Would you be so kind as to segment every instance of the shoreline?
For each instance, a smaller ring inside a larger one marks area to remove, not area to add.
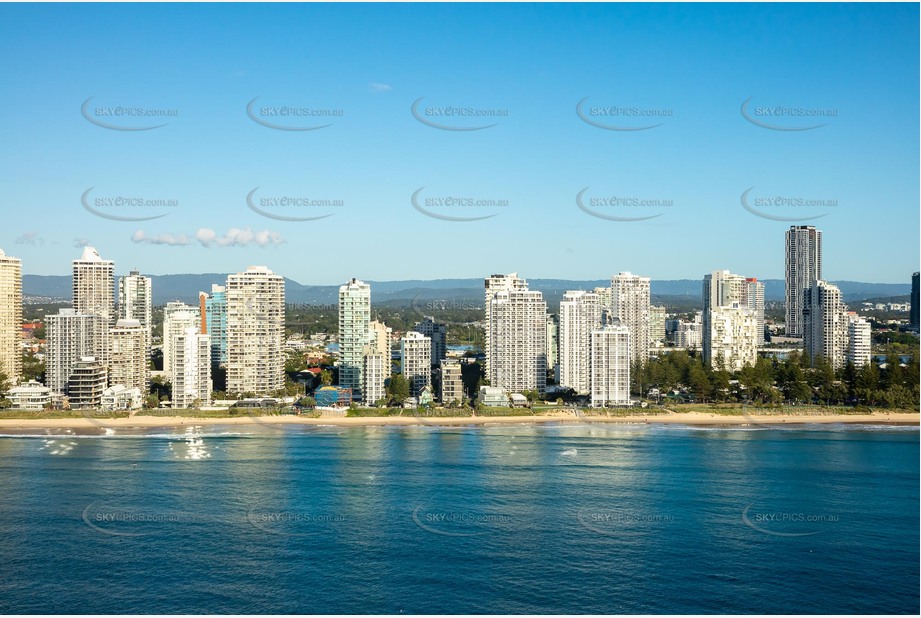
[[[331,417],[309,418],[294,416],[231,417],[225,418],[210,417],[156,416],[136,415],[124,418],[59,418],[37,419],[0,419],[0,431],[7,429],[78,429],[109,428],[114,429],[232,425],[256,426],[263,425],[279,426],[290,425],[317,426],[468,426],[542,424],[627,424],[713,426],[781,426],[815,424],[867,424],[900,426],[921,424],[921,413],[894,413],[811,415],[782,414],[768,415],[726,415],[697,412],[676,413],[648,415],[636,414],[615,417],[595,416],[577,416],[570,414],[523,416],[421,418],[414,416],[366,417]]]

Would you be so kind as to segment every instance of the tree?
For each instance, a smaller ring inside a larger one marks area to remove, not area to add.
[[[332,384],[333,379],[332,372],[327,369],[323,369],[320,374],[320,380],[323,386],[328,386]]]
[[[156,394],[150,393],[146,398],[145,403],[145,407],[151,409],[155,409],[159,407],[159,399]]]
[[[402,402],[410,396],[410,388],[409,381],[401,374],[393,373],[386,386],[386,391],[392,402],[402,404]]]

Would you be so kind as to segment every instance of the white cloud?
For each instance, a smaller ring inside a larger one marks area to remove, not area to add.
[[[73,242],[74,248],[83,248],[90,245],[92,243],[88,239],[82,238],[75,238]]]
[[[369,86],[373,92],[388,92],[392,90],[392,86],[388,84],[372,82]]]
[[[39,236],[37,232],[26,232],[21,235],[14,240],[15,244],[21,244],[36,245],[41,246],[45,244],[45,240]]]
[[[132,242],[139,243],[178,246],[183,246],[191,244],[196,241],[205,248],[234,246],[239,247],[254,245],[263,247],[270,246],[275,246],[286,243],[280,233],[268,230],[253,231],[250,227],[244,228],[232,228],[222,235],[209,228],[200,228],[191,236],[184,234],[175,235],[171,234],[162,234],[154,236],[149,236],[142,230],[136,231],[131,238]]]

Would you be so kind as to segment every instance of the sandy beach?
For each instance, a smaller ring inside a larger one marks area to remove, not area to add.
[[[753,415],[731,415],[694,412],[664,414],[619,416],[579,416],[561,413],[532,416],[419,418],[410,415],[385,417],[331,417],[311,418],[296,416],[278,416],[213,418],[148,416],[140,414],[125,418],[59,418],[37,419],[0,419],[0,431],[7,429],[74,429],[109,428],[144,428],[223,425],[325,425],[348,426],[410,426],[414,425],[469,426],[527,424],[581,424],[592,423],[615,424],[670,424],[727,426],[762,425],[824,424],[835,423],[895,425],[920,425],[921,417],[918,413],[879,413],[856,415],[799,415],[793,414]]]

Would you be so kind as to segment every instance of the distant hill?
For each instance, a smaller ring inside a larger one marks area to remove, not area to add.
[[[408,304],[415,300],[469,301],[483,305],[483,279],[457,279],[384,281],[371,281],[373,302],[388,305]],[[161,306],[172,299],[191,303],[197,302],[199,291],[210,291],[212,284],[224,285],[227,275],[218,273],[198,274],[152,275],[153,303]],[[652,280],[651,285],[652,302],[673,306],[700,306],[701,280]],[[910,293],[910,284],[871,283],[847,281],[834,281],[840,288],[846,301],[903,296]],[[23,294],[31,296],[42,296],[69,300],[71,296],[71,277],[66,276],[23,275]],[[590,289],[609,285],[609,280],[528,279],[531,288],[543,292],[549,305],[556,306],[566,290]],[[338,286],[317,286],[305,285],[286,278],[286,301],[290,303],[323,304],[336,304],[338,300]],[[766,301],[784,301],[784,281],[777,279],[764,280]]]

